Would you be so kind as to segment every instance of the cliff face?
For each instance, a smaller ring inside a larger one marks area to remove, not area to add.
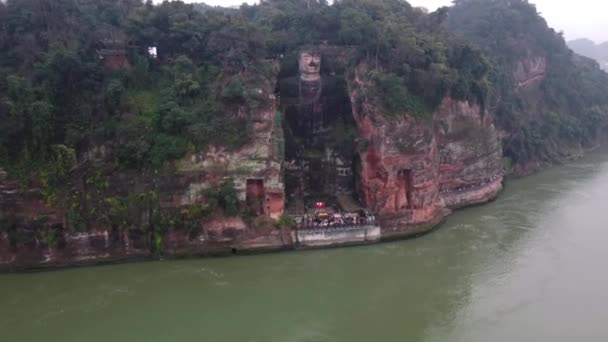
[[[502,160],[502,149],[499,136],[489,115],[481,110],[479,106],[446,98],[432,115],[432,120],[416,119],[404,113],[396,118],[379,111],[378,99],[373,99],[372,83],[363,77],[365,66],[356,69],[350,85],[351,100],[354,104],[353,113],[358,126],[360,139],[364,141],[365,148],[360,151],[360,193],[367,205],[376,210],[382,219],[383,235],[406,234],[417,231],[422,227],[434,226],[448,214],[450,209],[486,202],[496,197],[502,188],[503,173]]]
[[[218,212],[205,219],[195,219],[189,228],[157,230],[148,218],[154,215],[145,210],[134,215],[143,215],[144,219],[126,226],[93,223],[84,232],[77,232],[70,221],[69,208],[46,208],[39,189],[22,192],[14,181],[3,179],[0,200],[5,214],[11,211],[11,225],[0,236],[0,268],[44,267],[105,262],[134,258],[148,258],[160,253],[169,256],[204,255],[262,249],[266,250],[293,248],[295,243],[289,231],[275,228],[275,221],[283,212],[285,198],[282,171],[283,131],[271,83],[260,87],[260,92],[268,100],[253,113],[254,139],[234,152],[218,146],[192,154],[175,163],[175,172],[156,180],[163,211],[177,213],[173,220],[187,220],[190,208],[206,204],[205,191],[219,185],[228,178],[233,179],[238,200],[252,211],[252,218],[232,217]],[[360,145],[357,177],[359,194],[366,205],[378,214],[383,238],[401,237],[427,231],[443,220],[452,209],[485,202],[494,198],[502,188],[502,152],[499,138],[490,116],[477,105],[445,98],[429,119],[417,119],[408,114],[392,115],[384,113],[371,82],[363,77],[365,66],[361,65],[351,72],[355,75],[349,83],[349,92]],[[109,176],[109,182],[133,189],[146,189],[151,180],[120,172]],[[107,196],[90,189],[83,197]]]
[[[44,267],[71,265],[85,265],[117,260],[151,257],[150,241],[145,235],[138,231],[113,232],[107,229],[97,229],[84,233],[69,232],[59,228],[53,232],[54,236],[51,241],[47,232],[39,226],[31,224],[14,227],[18,235],[16,240],[8,233],[0,234],[0,269]]]
[[[68,182],[68,201],[60,201],[56,205],[48,206],[44,199],[41,187],[32,183],[27,190],[22,189],[17,181],[9,178],[3,173],[0,183],[0,269],[44,267],[98,263],[137,258],[147,258],[160,254],[168,256],[203,255],[238,252],[244,250],[292,248],[293,244],[290,233],[276,228],[276,220],[282,215],[284,204],[284,186],[282,178],[282,129],[274,95],[274,80],[271,79],[254,90],[260,98],[266,99],[251,114],[253,137],[247,144],[235,151],[216,146],[190,155],[174,163],[172,172],[152,177],[143,173],[114,170],[105,163],[104,156],[112,152],[98,153],[96,161],[92,156],[87,165],[73,171]],[[234,181],[234,189],[243,209],[251,212],[251,218],[243,218],[242,212],[234,217],[219,211],[198,218],[192,208],[207,205],[206,191],[219,186],[228,179]],[[78,224],[73,216],[75,207],[82,218]],[[149,206],[153,198],[157,198],[159,207]],[[117,198],[127,198],[128,202],[119,202]],[[116,211],[123,211],[123,216],[117,217]]]
[[[261,214],[277,219],[281,216],[284,206],[284,187],[282,176],[281,164],[283,160],[282,151],[283,139],[280,114],[278,112],[274,95],[269,91],[270,87],[266,87],[264,95],[268,100],[266,105],[254,113],[253,122],[253,139],[238,151],[228,151],[220,146],[213,146],[207,151],[193,154],[182,160],[177,162],[177,175],[186,180],[184,191],[174,194],[173,202],[174,206],[189,206],[195,204],[199,204],[204,200],[202,191],[219,183],[228,177],[233,178],[238,195],[238,199],[243,202],[250,200],[261,200],[256,209]]]
[[[503,158],[501,140],[490,115],[482,110],[479,106],[446,98],[434,113],[434,125],[439,147],[440,160],[439,171],[439,183],[440,193],[446,206],[450,208],[459,208],[470,205],[483,203],[497,196],[502,188],[503,174]]]
[[[439,158],[437,143],[430,127],[406,118],[387,121],[375,108],[367,107],[364,103],[362,108],[353,110],[361,136],[367,143],[367,148],[360,152],[361,165],[360,174],[360,191],[365,203],[381,216],[384,231],[407,231],[422,225],[432,226],[442,220],[447,213],[438,192],[439,186],[438,174]],[[358,96],[355,90],[352,96]]]

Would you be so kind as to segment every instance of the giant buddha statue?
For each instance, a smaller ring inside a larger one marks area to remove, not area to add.
[[[281,79],[279,83],[280,107],[285,114],[286,148],[286,159],[290,164],[292,168],[304,170],[306,174],[306,179],[303,186],[307,193],[319,193],[330,192],[334,193],[338,191],[338,178],[349,178],[351,174],[345,171],[344,161],[351,161],[353,156],[345,156],[337,150],[332,142],[335,138],[334,134],[336,127],[344,117],[352,117],[344,79],[333,76],[331,71],[322,68],[322,54],[316,47],[306,47],[299,52],[297,74]],[[336,160],[341,162],[339,173]]]

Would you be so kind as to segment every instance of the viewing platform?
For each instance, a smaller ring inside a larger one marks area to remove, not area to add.
[[[332,246],[364,244],[378,242],[381,238],[381,230],[380,226],[372,224],[366,225],[351,225],[339,227],[313,227],[299,228],[292,232],[292,237],[298,247],[307,248],[314,248]]]

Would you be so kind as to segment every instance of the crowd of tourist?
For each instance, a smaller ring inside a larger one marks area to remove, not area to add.
[[[370,225],[375,223],[375,217],[365,210],[361,210],[360,212],[346,213],[333,212],[325,209],[315,210],[313,213],[295,218],[299,229],[323,229]]]

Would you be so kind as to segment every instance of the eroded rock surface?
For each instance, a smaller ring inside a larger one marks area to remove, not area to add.
[[[415,231],[422,226],[433,226],[447,215],[450,209],[486,202],[496,197],[502,188],[503,172],[502,149],[499,135],[489,115],[478,106],[445,98],[433,115],[432,120],[414,118],[406,113],[391,116],[379,111],[378,99],[369,98],[371,83],[360,76],[366,72],[364,66],[357,69],[350,85],[351,101],[360,105],[352,107],[365,148],[361,151],[360,192],[366,204],[375,210],[382,217],[385,234],[390,235]]]
[[[533,57],[527,58],[518,62],[514,76],[518,87],[523,88],[532,86],[540,84],[544,78],[546,74],[546,70],[547,66],[546,58],[541,56],[537,56]]]
[[[434,117],[435,132],[438,140],[440,158],[439,173],[439,189],[446,206],[450,208],[457,208],[485,202],[496,197],[502,188],[503,170],[502,147],[500,137],[489,114],[485,112],[477,105],[446,98],[435,112]]]

